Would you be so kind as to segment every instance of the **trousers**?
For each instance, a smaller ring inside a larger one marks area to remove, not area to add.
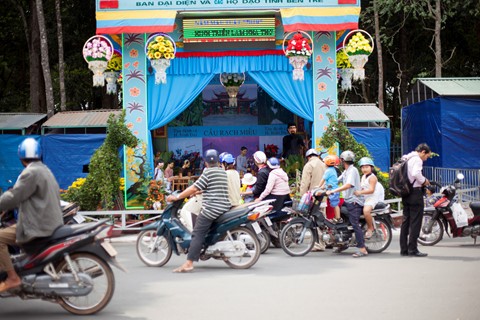
[[[400,247],[401,253],[418,252],[417,241],[420,233],[424,208],[423,193],[422,188],[414,188],[412,193],[407,196],[402,198],[403,210],[403,219],[400,232]]]
[[[14,269],[10,256],[8,249],[8,245],[16,245],[16,225],[11,226],[6,228],[0,229],[0,270],[5,271],[9,271]]]

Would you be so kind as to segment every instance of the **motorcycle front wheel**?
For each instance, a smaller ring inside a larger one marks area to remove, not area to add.
[[[436,244],[442,240],[444,232],[444,228],[443,224],[439,219],[435,219],[433,222],[432,228],[430,233],[425,233],[424,230],[425,226],[432,221],[433,215],[429,213],[424,213],[422,220],[422,226],[420,232],[419,238],[417,240],[418,243],[425,246],[432,246]]]
[[[259,234],[257,234],[257,237],[259,241],[261,250],[261,254],[265,253],[269,248],[270,247],[271,237],[268,231],[263,229],[262,228],[262,232]]]
[[[233,257],[225,258],[224,261],[228,266],[234,269],[247,269],[254,265],[258,260],[260,256],[261,252],[260,244],[258,239],[254,232],[253,232],[247,228],[242,227],[238,227],[230,231],[230,234],[233,240],[242,241],[245,245],[245,250],[243,255],[238,257]],[[223,241],[230,241],[228,233],[223,239]]]
[[[80,315],[88,315],[96,313],[103,309],[109,302],[113,295],[115,287],[115,281],[113,272],[109,265],[102,259],[95,255],[88,253],[77,253],[70,256],[72,261],[72,265],[77,273],[84,273],[88,275],[92,278],[93,285],[93,289],[88,295],[84,296],[58,297],[58,302],[63,308],[73,314]],[[71,273],[72,270],[64,259],[57,267],[57,272],[60,274]]]
[[[371,238],[365,240],[365,245],[369,253],[380,253],[387,249],[390,244],[392,240],[392,233],[391,226],[386,222],[382,219],[375,219],[375,229],[373,233]],[[367,223],[364,226],[364,233],[367,229]]]
[[[293,256],[303,256],[310,252],[314,246],[315,240],[314,232],[317,232],[312,228],[308,228],[305,226],[305,222],[294,222],[286,225],[282,230],[280,234],[280,244],[282,248],[288,255]]]
[[[160,267],[166,264],[170,260],[172,253],[172,249],[167,239],[163,236],[157,236],[156,230],[145,230],[140,233],[137,239],[136,246],[137,255],[144,264],[151,267]]]

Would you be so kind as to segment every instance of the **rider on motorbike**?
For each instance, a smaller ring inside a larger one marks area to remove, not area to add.
[[[39,142],[32,138],[27,138],[19,145],[18,154],[22,163],[25,168],[12,189],[5,192],[0,198],[0,211],[12,209],[18,207],[18,224],[0,230],[0,269],[6,271],[8,276],[6,280],[0,284],[0,293],[21,285],[21,281],[12,264],[7,245],[24,244],[37,238],[48,237],[59,227],[63,225],[62,211],[60,205],[59,185],[51,171],[40,161],[41,153]]]
[[[192,185],[183,191],[177,196],[169,195],[166,200],[171,203],[180,199],[186,198],[199,191],[203,191],[203,195],[202,210],[196,221],[192,234],[192,240],[190,245],[186,262],[181,266],[175,269],[174,272],[189,272],[194,270],[193,262],[199,260],[202,247],[206,236],[214,220],[230,209],[231,205],[228,193],[228,183],[226,171],[218,166],[219,160],[218,151],[211,149],[205,152],[204,158],[206,167],[199,179]]]

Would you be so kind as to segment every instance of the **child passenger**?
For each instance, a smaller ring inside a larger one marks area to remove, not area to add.
[[[326,187],[326,190],[333,190],[338,188],[338,179],[337,172],[335,166],[338,161],[338,157],[334,155],[327,155],[323,160],[327,168],[321,181],[320,182],[320,188]],[[340,200],[339,193],[333,193],[328,196],[330,206],[334,208],[335,216],[333,220],[334,223],[343,223],[343,220],[340,215],[340,206],[339,208]]]
[[[246,173],[242,179],[241,178],[242,185],[242,189],[241,195],[244,199],[244,203],[254,202],[253,189],[256,182],[257,178],[250,173]]]
[[[365,234],[365,239],[371,238],[374,230],[373,221],[371,213],[373,209],[374,209],[378,202],[384,202],[384,190],[383,186],[379,183],[377,178],[375,174],[374,164],[373,160],[367,157],[362,157],[358,163],[362,171],[363,175],[361,179],[361,189],[354,192],[355,196],[364,195],[364,203],[363,212],[365,219],[367,223],[367,230]]]

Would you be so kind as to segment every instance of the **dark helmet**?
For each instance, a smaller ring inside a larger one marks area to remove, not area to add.
[[[27,138],[19,145],[18,150],[18,155],[21,160],[39,160],[41,157],[41,151],[40,144],[33,138]]]
[[[214,149],[210,149],[206,151],[204,155],[204,161],[209,164],[217,164],[219,161],[219,156],[218,152]]]

